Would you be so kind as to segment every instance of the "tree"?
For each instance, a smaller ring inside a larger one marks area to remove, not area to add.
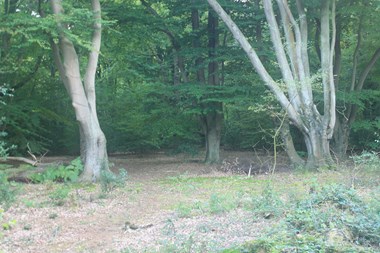
[[[142,0],[140,1],[152,18],[148,21],[151,25],[156,24],[156,29],[166,35],[170,42],[173,49],[171,53],[173,58],[172,63],[173,84],[177,92],[193,88],[192,91],[203,93],[198,101],[191,103],[192,110],[195,111],[202,126],[205,143],[206,154],[205,161],[208,163],[214,163],[219,162],[220,158],[219,154],[220,149],[221,133],[223,122],[223,109],[221,101],[217,101],[210,96],[210,90],[215,89],[221,86],[221,75],[219,55],[217,53],[220,45],[219,38],[220,37],[219,30],[218,19],[208,5],[198,0],[191,1],[190,7],[180,1],[169,1],[167,6],[171,6],[168,11],[172,14],[168,17],[161,17],[148,1]],[[186,31],[188,16],[190,16],[192,29],[190,34]],[[202,14],[207,12],[207,19],[201,19]],[[181,24],[183,28],[181,32],[178,28]],[[178,18],[183,22],[178,25]],[[174,27],[171,23],[175,23]]]
[[[297,22],[287,1],[277,0],[277,6],[280,12],[281,20],[278,20],[273,8],[271,0],[263,0],[263,8],[270,31],[271,39],[277,59],[277,63],[282,75],[282,81],[277,81],[271,76],[253,48],[239,28],[216,0],[207,0],[210,5],[224,22],[246,53],[256,71],[260,76],[262,80],[271,91],[286,112],[292,124],[294,124],[303,135],[308,154],[306,167],[314,167],[329,166],[333,164],[329,146],[329,142],[332,137],[336,119],[335,108],[335,90],[333,72],[333,61],[336,29],[335,24],[335,1],[323,0],[320,5],[320,47],[321,63],[320,70],[315,75],[311,75],[308,47],[308,25],[305,7],[301,0],[296,1],[296,8],[299,15]],[[323,113],[318,110],[315,97],[312,93],[320,83],[323,91]],[[280,29],[279,22],[283,29],[283,40]],[[286,86],[286,92],[281,88]]]
[[[219,30],[218,26],[219,24],[218,19],[210,8],[208,11],[207,26],[208,53],[207,62],[207,80],[206,80],[204,63],[206,60],[199,54],[196,58],[194,63],[196,72],[196,82],[198,85],[221,86],[220,69],[220,64],[217,59],[217,50],[219,46]],[[205,137],[205,142],[206,154],[205,161],[208,163],[217,163],[220,159],[220,149],[221,135],[223,120],[223,111],[222,102],[218,101],[211,102],[202,103],[203,111],[200,117]],[[201,24],[199,12],[196,1],[192,1],[191,18],[192,24],[192,28],[194,35],[192,45],[195,50],[199,50],[201,47],[201,37],[199,33],[200,25]]]
[[[372,25],[377,24],[376,20],[380,21],[378,13],[373,12],[375,2],[370,0],[357,3],[352,2],[346,6],[355,7],[354,11],[351,10],[347,13],[343,7],[338,9],[342,10],[337,17],[337,34],[335,48],[336,53],[334,61],[334,68],[335,84],[338,90],[342,94],[342,98],[338,97],[337,106],[337,120],[334,131],[333,140],[333,149],[338,158],[345,159],[349,141],[350,132],[353,124],[356,120],[359,111],[361,110],[360,105],[368,98],[360,94],[364,88],[371,71],[380,57],[380,47],[373,41],[378,41],[379,37],[379,33],[375,32],[377,28]],[[346,73],[342,71],[342,65],[346,65],[353,64],[345,68],[350,68],[350,72]],[[342,37],[348,37],[347,41]],[[346,52],[347,56],[343,57]]]
[[[57,42],[52,41],[52,47],[56,66],[65,87],[72,101],[72,105],[75,111],[76,117],[79,124],[80,136],[80,144],[81,158],[84,164],[84,170],[81,176],[83,181],[95,181],[99,180],[102,171],[109,171],[105,136],[100,127],[97,115],[96,107],[95,80],[101,40],[101,8],[99,0],[91,0],[93,15],[93,28],[91,50],[88,57],[88,61],[83,79],[80,72],[79,58],[73,43],[69,36],[70,25],[61,20],[64,11],[61,0],[51,0],[51,5],[56,22],[59,37]]]

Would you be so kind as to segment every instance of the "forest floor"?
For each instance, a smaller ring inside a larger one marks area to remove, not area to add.
[[[217,252],[258,239],[279,223],[283,216],[276,216],[276,208],[260,214],[252,212],[252,199],[259,200],[265,189],[278,193],[281,199],[301,198],[309,193],[313,185],[338,183],[351,186],[354,181],[360,179],[365,187],[357,187],[358,192],[365,198],[372,194],[373,190],[379,187],[379,177],[360,177],[356,171],[345,170],[310,172],[289,170],[286,159],[280,157],[274,174],[267,165],[261,172],[248,177],[244,175],[234,175],[219,170],[218,167],[204,164],[199,157],[192,158],[180,155],[172,156],[161,154],[140,156],[128,155],[112,156],[110,160],[115,171],[123,167],[128,173],[126,185],[105,192],[100,185],[66,184],[49,182],[41,184],[17,184],[18,191],[16,201],[3,214],[3,224],[8,224],[0,233],[0,253],[53,252]],[[250,159],[256,156],[256,163],[264,164],[264,159],[273,161],[273,157],[245,152],[223,153],[225,161],[235,161],[236,157]],[[72,157],[48,157],[48,161],[63,160],[70,161]]]

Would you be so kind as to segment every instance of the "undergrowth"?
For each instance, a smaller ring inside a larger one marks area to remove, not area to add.
[[[48,168],[43,172],[34,174],[30,176],[30,180],[35,183],[42,183],[46,181],[65,182],[74,182],[78,180],[80,174],[83,170],[83,165],[81,160],[80,157],[78,157],[70,162],[70,164],[66,166],[65,165],[53,166]]]
[[[124,187],[128,176],[126,170],[124,169],[119,169],[119,174],[115,174],[109,171],[103,171],[102,170],[100,179],[101,189],[103,193],[108,193],[115,189],[115,188]]]
[[[312,193],[305,199],[287,204],[285,214],[279,225],[273,228],[266,234],[259,239],[237,248],[225,250],[224,252],[266,252],[270,253],[291,252],[364,252],[379,252],[380,240],[380,209],[372,208],[360,199],[360,198],[354,190],[341,185],[329,185],[321,188]],[[270,199],[268,206],[274,203]],[[277,206],[272,206],[274,211]],[[265,198],[262,203],[266,203]]]
[[[9,182],[8,181],[6,174],[0,171],[0,207],[1,205],[4,209],[8,209],[13,202],[14,202],[16,197],[16,193],[17,189]]]

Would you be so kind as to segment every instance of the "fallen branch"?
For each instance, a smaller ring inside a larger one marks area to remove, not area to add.
[[[14,161],[18,161],[23,162],[29,164],[33,166],[37,166],[39,163],[39,161],[37,160],[32,160],[22,157],[15,157],[9,156],[2,160],[7,161],[7,160]]]

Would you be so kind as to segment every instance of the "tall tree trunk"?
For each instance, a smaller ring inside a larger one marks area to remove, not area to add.
[[[205,137],[205,148],[206,150],[205,163],[217,163],[220,159],[220,146],[221,132],[223,121],[222,104],[213,102],[214,103],[208,103],[203,106],[206,112],[200,118],[200,119]],[[220,85],[219,70],[219,63],[215,60],[217,47],[219,43],[218,23],[218,18],[209,9],[208,18],[208,47],[209,51],[208,58],[209,56],[208,73],[208,81],[205,76],[204,59],[201,57],[197,57],[195,61],[197,84],[201,85],[207,85],[216,86]],[[196,1],[192,0],[193,6],[191,16],[193,32],[196,34],[192,43],[194,49],[201,49],[201,38],[199,33],[200,25],[200,18],[198,9],[195,7]]]
[[[206,105],[207,109],[207,114],[203,117],[204,121],[204,126],[206,141],[206,156],[205,161],[208,163],[215,163],[219,162],[220,158],[220,148],[221,130],[223,122],[222,103],[218,102],[211,102]],[[220,85],[219,70],[219,62],[215,59],[217,55],[216,51],[219,43],[218,18],[213,12],[210,7],[208,14],[208,47],[209,51],[208,78],[208,85],[212,86],[216,86]]]
[[[53,12],[57,17],[57,24],[59,31],[59,40],[57,44],[52,42],[53,55],[61,78],[68,93],[71,98],[77,121],[79,123],[80,137],[81,159],[84,164],[84,170],[81,176],[81,180],[86,181],[96,181],[100,179],[101,175],[101,171],[109,171],[106,144],[106,139],[99,125],[96,108],[95,79],[101,40],[101,12],[99,0],[92,0],[92,9],[94,13],[94,29],[92,37],[92,50],[89,55],[86,71],[82,82],[80,70],[79,59],[73,44],[63,31],[63,29],[69,29],[66,25],[60,22],[59,17],[63,13],[62,0],[52,0],[51,4]]]

